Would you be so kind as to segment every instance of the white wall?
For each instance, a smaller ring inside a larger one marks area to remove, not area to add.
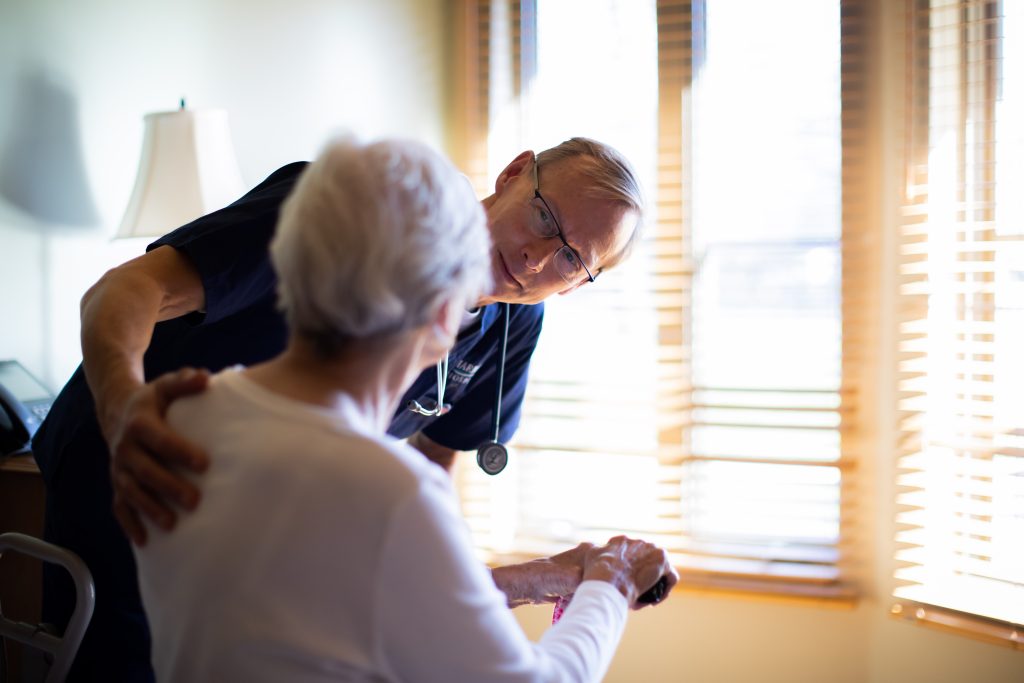
[[[312,157],[329,134],[346,129],[362,135],[407,135],[441,147],[444,130],[444,0],[180,0],[171,3],[148,0],[2,0],[0,12],[0,358],[17,358],[55,390],[61,386],[79,361],[77,304],[84,290],[109,267],[142,252],[146,241],[111,242],[132,188],[140,151],[144,113],[174,109],[182,96],[191,108],[216,107],[229,111],[235,145],[245,181],[252,186],[281,164]]]

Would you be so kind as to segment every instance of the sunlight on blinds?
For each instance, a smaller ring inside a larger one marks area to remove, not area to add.
[[[709,564],[710,569],[828,582],[836,580],[839,541],[841,325],[840,296],[840,179],[839,4],[809,0],[793,3],[784,14],[771,3],[751,1],[706,3],[706,56],[695,82],[693,236],[696,269],[692,331],[694,400],[690,458],[683,467],[682,515],[688,547],[707,555],[718,554],[718,544],[729,543],[731,561]]]
[[[898,597],[1017,624],[1024,624],[1024,389],[1024,119],[1024,8],[1017,2],[935,0],[919,3],[913,25],[918,47],[926,56],[911,85],[925,94],[911,120],[924,129],[915,137],[902,244],[903,297],[908,314],[902,322],[901,369],[904,415],[904,454],[900,461]]]

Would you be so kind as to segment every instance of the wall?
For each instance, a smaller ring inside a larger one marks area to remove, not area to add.
[[[312,157],[328,135],[345,129],[364,136],[407,135],[441,147],[444,133],[444,0],[260,0],[115,1],[3,0],[0,4],[0,293],[0,358],[17,358],[55,390],[60,387],[80,360],[78,341],[78,302],[85,289],[109,267],[143,252],[146,240],[110,241],[128,202],[140,154],[144,113],[175,109],[181,96],[191,108],[217,107],[227,109],[243,177],[252,186],[283,163]]]
[[[679,591],[660,607],[630,614],[624,637],[612,663],[605,683],[998,683],[1019,683],[1024,680],[1024,652],[918,626],[888,617],[888,602],[867,598],[856,609],[847,609]],[[537,639],[550,624],[551,607],[517,608],[516,615],[531,639]]]

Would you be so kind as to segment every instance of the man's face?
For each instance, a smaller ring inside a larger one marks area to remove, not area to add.
[[[554,293],[565,294],[588,281],[585,273],[576,281],[567,283],[559,273],[554,262],[556,252],[564,246],[558,237],[538,236],[538,223],[545,220],[546,206],[534,196],[533,157],[524,153],[509,165],[496,182],[495,194],[484,202],[492,240],[491,260],[494,284],[491,294],[480,298],[481,305],[496,302],[536,304]],[[623,248],[636,221],[636,214],[623,206],[604,199],[596,199],[584,194],[587,181],[578,168],[583,159],[572,158],[541,167],[539,174],[540,191],[565,239],[595,276],[610,257]]]

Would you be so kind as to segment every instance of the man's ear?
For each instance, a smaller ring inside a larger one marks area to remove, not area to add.
[[[522,152],[514,158],[498,176],[495,182],[495,194],[500,194],[508,184],[519,176],[526,170],[530,168],[530,164],[535,162],[535,153],[531,150],[527,150]]]

